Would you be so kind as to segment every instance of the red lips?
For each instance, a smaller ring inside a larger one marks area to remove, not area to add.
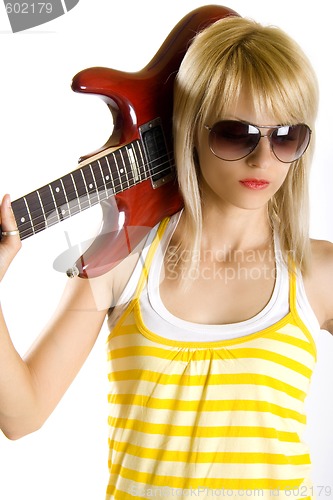
[[[253,178],[255,179],[244,179],[240,181],[239,182],[245,187],[249,189],[256,190],[266,189],[265,188],[271,183],[267,180],[263,179],[259,179]]]

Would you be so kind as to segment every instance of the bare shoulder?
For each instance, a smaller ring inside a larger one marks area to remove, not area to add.
[[[322,328],[328,330],[333,334],[333,243],[325,240],[311,240],[311,247],[312,253],[311,266],[308,274],[304,280],[307,295]]]
[[[134,270],[140,256],[140,251],[137,249],[116,265],[107,272],[92,278],[86,278],[76,277],[68,280],[61,302],[64,309],[68,309],[79,311],[85,310],[106,312],[116,304],[120,296],[124,290]]]
[[[323,240],[316,240],[312,239],[311,242],[312,259],[311,266],[311,274],[316,275],[324,279],[329,277],[331,272],[333,272],[333,243],[329,241]]]

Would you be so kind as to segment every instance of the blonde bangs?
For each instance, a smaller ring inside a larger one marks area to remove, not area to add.
[[[288,38],[286,44],[286,35],[279,29],[275,27],[264,27],[253,21],[240,18],[228,18],[215,23],[216,36],[219,36],[220,47],[217,40],[213,52],[206,54],[206,66],[200,72],[199,85],[200,80],[209,82],[206,91],[202,96],[200,115],[204,121],[213,110],[216,119],[222,119],[235,105],[244,87],[248,93],[248,98],[256,111],[265,111],[275,117],[280,124],[286,124],[307,123],[311,128],[314,123],[317,111],[318,89],[317,81],[309,61],[296,43]],[[238,25],[242,28],[238,34],[238,40],[235,40],[227,33]],[[214,64],[207,66],[207,59],[211,55],[215,60]],[[227,50],[219,51],[224,45],[227,40]],[[212,72],[209,76],[209,67]]]

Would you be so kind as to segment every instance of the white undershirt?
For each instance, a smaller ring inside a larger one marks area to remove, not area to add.
[[[140,295],[140,304],[143,320],[147,328],[156,334],[171,340],[186,341],[203,341],[207,342],[231,339],[251,334],[262,330],[272,325],[284,317],[289,311],[289,275],[287,267],[283,262],[277,240],[275,244],[276,266],[276,280],[272,295],[267,305],[255,316],[245,321],[231,324],[201,324],[185,321],[173,315],[164,305],[160,297],[159,288],[164,255],[179,219],[180,214],[175,214],[170,220],[154,255],[148,278],[148,282]],[[300,317],[315,338],[320,329],[318,321],[307,299],[302,278],[299,273],[296,284],[297,294],[297,310]],[[151,231],[141,257],[121,297],[122,304],[129,301],[133,295],[142,270],[142,266],[151,243],[157,231],[157,226]]]

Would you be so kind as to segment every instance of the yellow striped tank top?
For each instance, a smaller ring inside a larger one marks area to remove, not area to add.
[[[157,498],[198,498],[239,497],[273,499],[309,499],[314,495],[310,477],[311,468],[308,447],[301,439],[306,420],[304,404],[316,358],[316,349],[312,337],[297,313],[295,276],[290,272],[289,300],[290,309],[288,314],[272,326],[256,333],[235,339],[211,342],[183,342],[166,339],[147,329],[141,317],[139,298],[146,281],[152,258],[168,221],[164,220],[161,225],[148,253],[136,293],[108,338],[109,379],[110,383],[109,404],[109,481],[106,498],[119,500]]]

